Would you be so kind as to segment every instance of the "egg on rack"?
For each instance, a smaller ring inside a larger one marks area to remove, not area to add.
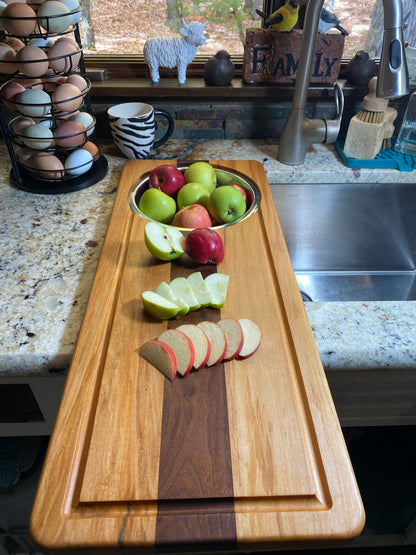
[[[91,84],[86,76],[78,24],[81,14],[81,4],[76,0],[25,0],[4,2],[0,1],[0,29],[5,38],[0,42],[0,72],[6,80],[0,88],[0,123],[12,163],[11,180],[17,187],[30,192],[52,194],[75,191],[88,187],[102,179],[107,173],[108,165],[95,140],[95,119],[92,113],[89,93]],[[4,112],[14,111],[14,117],[5,117]]]

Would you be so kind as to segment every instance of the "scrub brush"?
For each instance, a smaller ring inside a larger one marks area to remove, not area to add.
[[[368,123],[382,123],[384,119],[384,113],[388,105],[388,99],[378,98],[376,95],[377,77],[373,77],[369,82],[369,93],[364,98],[362,102],[362,110],[357,113],[355,117],[359,120]]]

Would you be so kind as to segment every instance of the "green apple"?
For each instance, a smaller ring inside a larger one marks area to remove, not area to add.
[[[184,252],[183,244],[184,238],[181,232],[177,229],[175,227],[163,225],[157,222],[148,222],[145,227],[144,236],[145,244],[151,254],[161,260],[173,260],[179,258]]]
[[[143,213],[143,214],[152,219],[162,223],[169,223],[172,219],[176,211],[176,203],[174,199],[157,188],[151,188],[146,190],[145,190],[141,197],[139,204],[139,208]]]
[[[158,294],[152,291],[143,291],[142,294],[142,301],[144,309],[147,313],[154,317],[158,319],[168,319],[174,317],[179,312],[179,307],[174,303],[170,301]]]
[[[199,183],[207,188],[208,192],[211,193],[215,189],[217,182],[217,178],[215,170],[212,165],[207,162],[201,162],[196,162],[190,165],[185,171],[184,175],[186,183],[195,182]]]
[[[190,274],[187,278],[187,280],[191,288],[202,307],[206,307],[212,305],[212,296],[210,291],[201,273],[197,271]]]
[[[222,273],[212,273],[205,278],[205,282],[211,294],[212,298],[211,307],[220,309],[224,307],[225,305],[227,295],[229,280],[229,275]]]
[[[193,292],[190,286],[185,277],[179,277],[174,279],[170,282],[170,286],[172,290],[174,295],[182,299],[185,303],[189,305],[191,311],[197,310],[201,307],[200,303]]]
[[[193,182],[189,182],[184,185],[178,192],[177,197],[177,205],[179,210],[186,206],[194,204],[198,204],[202,205],[206,208],[210,195],[208,189],[203,185],[199,183]]]
[[[246,210],[246,203],[243,195],[239,190],[229,185],[218,187],[211,193],[208,203],[207,209],[216,222],[221,223],[231,223],[243,216]]]
[[[155,290],[156,293],[162,296],[175,304],[179,307],[178,316],[183,315],[189,313],[190,309],[189,305],[184,301],[173,293],[172,289],[168,283],[164,281],[160,282]]]

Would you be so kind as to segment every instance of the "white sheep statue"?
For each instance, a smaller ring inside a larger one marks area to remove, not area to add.
[[[143,48],[144,59],[150,69],[151,77],[153,83],[158,83],[160,79],[159,72],[159,67],[168,68],[178,68],[178,81],[181,86],[185,83],[187,66],[192,62],[197,52],[198,47],[205,43],[204,31],[207,21],[203,23],[192,21],[188,26],[182,17],[183,28],[180,31],[182,36],[176,37],[169,37],[151,38],[147,40]]]

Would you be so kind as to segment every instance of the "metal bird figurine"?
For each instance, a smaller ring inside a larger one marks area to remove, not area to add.
[[[324,8],[322,8],[320,19],[317,32],[321,34],[334,27],[340,31],[344,35],[350,35],[340,24],[339,26],[340,21],[333,13],[329,11]]]
[[[281,32],[290,32],[296,24],[298,20],[299,4],[298,0],[289,0],[286,4],[282,6],[271,15],[266,14],[260,10],[256,9],[257,14],[264,20],[264,27],[273,29],[273,30]]]

